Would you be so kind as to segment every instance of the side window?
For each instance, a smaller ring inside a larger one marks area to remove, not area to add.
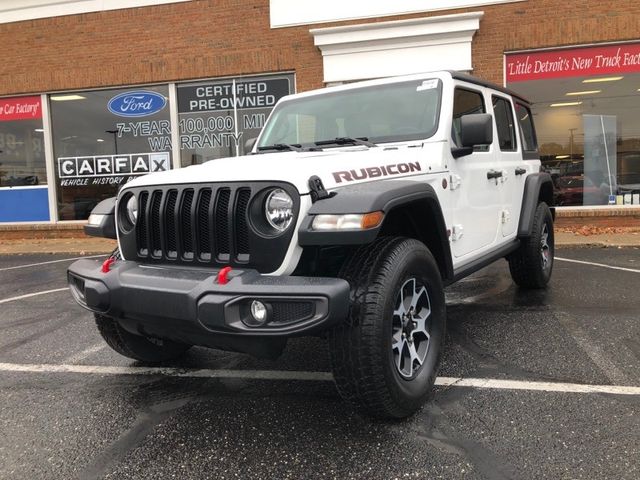
[[[523,151],[528,152],[533,152],[537,151],[537,142],[530,109],[526,106],[516,102],[516,115],[523,144]]]
[[[456,146],[461,147],[460,130],[460,118],[464,115],[482,113],[486,113],[486,110],[483,97],[481,93],[476,91],[460,88],[456,88],[454,94],[453,110],[452,133],[452,141]],[[489,146],[476,146],[473,151],[488,151]]]
[[[513,115],[510,102],[504,98],[493,96],[492,99],[494,113],[499,143],[500,151],[515,151],[517,147],[516,146],[514,122]]]

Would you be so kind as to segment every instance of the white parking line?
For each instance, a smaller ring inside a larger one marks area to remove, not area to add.
[[[229,378],[263,380],[332,381],[334,376],[329,372],[258,370],[196,369],[187,369],[163,367],[138,367],[94,366],[72,365],[0,363],[0,371],[11,372],[38,373],[71,373],[105,375],[155,375],[175,377],[200,378]],[[640,387],[629,386],[580,384],[497,379],[442,377],[436,379],[435,385],[451,387],[465,387],[485,389],[541,391],[567,393],[603,393],[621,395],[640,395]]]
[[[94,258],[105,257],[109,254],[100,254],[102,255],[97,255],[76,257],[56,260],[49,261],[30,264],[14,266],[10,267],[0,268],[0,271],[4,271],[24,268],[44,265],[69,261],[87,258]]]
[[[103,341],[102,341],[86,349],[63,360],[65,364],[74,364],[105,348],[108,345]]]
[[[2,304],[14,301],[32,297],[42,295],[68,290],[68,286],[63,288],[61,288],[32,293],[0,300],[0,304]]]
[[[635,269],[615,266],[598,263],[571,259],[563,258],[559,257],[555,257],[555,260],[567,262],[572,263],[581,264],[600,267],[636,273],[640,273],[640,269]]]

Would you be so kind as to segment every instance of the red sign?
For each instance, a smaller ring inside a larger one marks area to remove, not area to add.
[[[33,96],[31,97],[0,98],[0,121],[20,120],[31,119],[42,119],[41,102],[40,96]]]
[[[506,55],[506,79],[508,83],[521,81],[571,77],[580,76],[591,76],[630,73],[640,72],[640,43],[613,45],[593,47],[584,47],[571,49]]]

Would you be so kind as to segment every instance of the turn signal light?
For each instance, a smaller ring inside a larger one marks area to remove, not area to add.
[[[361,228],[364,229],[376,228],[381,224],[385,214],[381,211],[375,211],[377,212],[366,213],[363,217],[361,224]]]

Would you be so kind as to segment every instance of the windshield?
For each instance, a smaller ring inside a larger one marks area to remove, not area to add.
[[[286,101],[277,106],[265,127],[258,146],[263,148],[275,145],[295,145],[299,147],[313,147],[317,142],[326,143],[331,140],[340,139],[334,146],[345,144],[344,139],[359,139],[377,143],[425,139],[433,135],[437,129],[442,85],[439,79],[421,79],[406,82],[373,86],[350,90],[334,92]]]

